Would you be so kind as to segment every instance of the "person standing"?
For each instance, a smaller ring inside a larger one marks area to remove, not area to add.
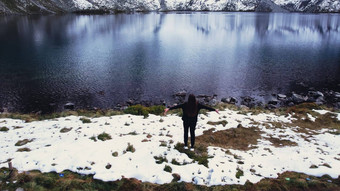
[[[205,109],[211,111],[215,111],[219,114],[218,110],[201,104],[197,102],[195,95],[191,94],[190,94],[188,98],[188,101],[182,104],[173,107],[167,108],[164,111],[164,116],[170,110],[181,108],[183,111],[183,115],[182,117],[184,129],[184,139],[185,149],[188,149],[188,131],[190,128],[191,146],[191,150],[194,150],[195,140],[195,130],[197,122],[197,120],[200,109]]]

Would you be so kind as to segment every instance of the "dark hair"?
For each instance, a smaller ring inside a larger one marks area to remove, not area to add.
[[[187,106],[186,111],[186,115],[190,117],[195,117],[198,113],[197,114],[198,110],[197,112],[198,108],[197,110],[198,105],[197,107],[198,104],[196,100],[196,98],[194,94],[190,94],[188,98],[188,101],[186,105]]]

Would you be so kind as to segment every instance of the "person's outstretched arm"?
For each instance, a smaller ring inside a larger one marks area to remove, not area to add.
[[[210,111],[214,111],[219,114],[219,111],[218,110],[211,107],[200,104],[199,105],[199,109],[205,109]]]
[[[170,110],[181,108],[183,108],[183,105],[185,104],[181,104],[168,108],[164,109],[164,115],[166,115],[166,113]]]

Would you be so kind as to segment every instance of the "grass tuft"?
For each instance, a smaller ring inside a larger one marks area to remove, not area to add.
[[[6,132],[10,129],[6,127],[5,127],[1,127],[0,130],[2,132]]]
[[[164,112],[165,106],[161,105],[157,105],[149,107],[146,107],[139,104],[131,106],[129,106],[126,110],[125,108],[124,113],[135,115],[141,115],[145,117],[143,118],[147,118],[149,115],[150,114],[160,115],[161,114]]]
[[[96,136],[92,135],[94,136],[92,136],[88,139],[95,141],[96,143],[97,139]]]
[[[102,141],[104,141],[112,139],[112,137],[108,134],[104,132],[100,134],[99,134],[97,138]]]
[[[84,123],[91,123],[91,120],[87,118],[82,117],[81,119],[80,117],[80,121],[82,121]]]
[[[164,158],[162,155],[158,156],[154,156],[154,160],[155,159],[157,164],[163,164],[161,163],[165,162],[167,163],[168,161],[165,156]]]
[[[175,165],[181,165],[176,159],[172,159],[171,163]]]
[[[16,151],[19,152],[30,152],[32,150],[26,147],[24,148],[20,148]]]
[[[68,128],[62,128],[60,131],[60,133],[66,133],[72,130],[72,127]]]
[[[213,121],[208,121],[207,124],[216,126],[217,125],[223,125],[224,128],[228,123],[226,120],[221,120],[223,121],[211,122]]]
[[[238,179],[240,179],[241,176],[244,176],[244,173],[241,169],[237,168],[237,171],[235,177]]]
[[[33,141],[35,139],[23,139],[25,140],[20,140],[14,145],[17,146],[22,146]]]
[[[175,145],[175,149],[182,153],[185,153],[189,158],[193,159],[193,160],[198,162],[198,164],[201,164],[207,167],[208,167],[208,159],[211,158],[207,153],[207,149],[205,146],[198,144],[197,145],[195,149],[195,151],[191,151],[188,149],[184,149],[184,144],[180,143],[178,143]]]
[[[130,152],[134,153],[135,151],[135,149],[132,144],[128,143],[128,145],[126,149],[126,152]]]
[[[170,173],[172,172],[172,168],[170,166],[166,165],[165,166],[163,170]]]
[[[272,144],[273,146],[278,147],[292,146],[296,146],[299,145],[295,142],[288,140],[283,140],[278,138],[272,137],[268,138],[265,139],[269,140]]]

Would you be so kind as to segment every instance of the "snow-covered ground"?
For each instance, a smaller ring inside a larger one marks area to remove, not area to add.
[[[209,168],[195,162],[186,155],[174,149],[175,143],[183,141],[182,119],[176,115],[160,116],[151,115],[145,119],[141,116],[121,115],[109,117],[91,118],[91,123],[84,123],[76,116],[26,123],[22,120],[8,119],[0,119],[0,127],[7,127],[9,131],[0,131],[0,168],[9,166],[5,161],[12,159],[13,166],[20,171],[26,171],[36,169],[46,172],[54,171],[60,172],[66,169],[83,174],[95,174],[94,178],[106,181],[116,180],[124,177],[128,178],[132,177],[145,181],[162,184],[171,182],[173,173],[179,174],[182,181],[203,185],[243,184],[248,180],[254,183],[259,181],[265,177],[277,177],[279,173],[286,171],[294,171],[319,176],[327,174],[336,179],[340,174],[340,135],[329,134],[327,130],[321,130],[313,135],[307,135],[288,127],[278,129],[268,128],[262,124],[270,122],[277,122],[288,123],[295,119],[290,116],[277,116],[273,114],[244,115],[232,110],[224,110],[219,114],[212,112],[200,116],[196,131],[197,136],[201,135],[203,131],[213,128],[220,130],[235,128],[241,123],[243,127],[249,127],[256,124],[259,129],[264,132],[256,148],[245,151],[231,149],[227,150],[219,147],[208,147],[208,154],[213,158],[209,159]],[[289,140],[297,143],[297,146],[274,147],[265,137],[272,137]],[[103,132],[108,133],[113,139],[104,141],[99,140],[95,141],[89,138],[96,137]],[[210,121],[220,121],[227,120],[228,124],[224,127],[220,125],[215,126],[206,124]],[[168,161],[161,164],[156,163],[155,156],[165,157]],[[17,142],[26,139],[32,141],[22,146],[14,146]],[[126,149],[130,143],[135,148],[135,152],[127,152]],[[238,179],[235,175],[239,168],[245,174]],[[166,164],[172,168],[172,173],[163,171]],[[30,148],[30,152],[16,152],[20,148]],[[175,165],[171,163],[173,158],[183,165]],[[239,156],[236,160],[230,153]],[[62,133],[61,129],[70,131]],[[318,168],[310,168],[313,164]],[[336,119],[340,120],[340,113]],[[308,137],[308,142],[304,137]],[[117,156],[112,155],[117,152]]]

